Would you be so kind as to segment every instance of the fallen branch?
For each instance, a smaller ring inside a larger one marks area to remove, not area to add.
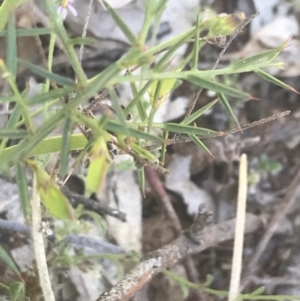
[[[126,215],[122,212],[118,210],[104,205],[92,199],[86,197],[82,195],[76,193],[70,190],[68,187],[65,186],[60,189],[69,200],[73,207],[75,207],[81,204],[83,205],[85,209],[93,211],[99,214],[108,215],[112,216],[124,222],[126,222]]]
[[[86,247],[90,248],[96,252],[100,254],[108,253],[111,254],[128,254],[129,252],[121,247],[117,245],[95,238],[89,236],[83,235],[68,234],[64,239],[65,242],[74,246],[81,247]],[[27,238],[31,238],[31,232],[32,232],[31,228],[23,224],[6,220],[0,218],[0,230],[12,231],[18,233],[26,235]],[[55,232],[51,235],[45,237],[52,240],[55,239]]]
[[[199,253],[206,249],[217,245],[225,241],[232,240],[234,236],[235,224],[235,219],[224,222],[217,225],[207,227],[212,221],[212,214],[202,208],[194,224],[178,238],[171,243],[155,251],[150,253],[130,272],[116,285],[106,292],[101,295],[96,301],[125,301],[129,299],[156,275],[165,269],[170,268],[186,257],[187,255]],[[262,225],[262,220],[261,218],[251,214],[246,214],[245,233],[251,233],[257,231]]]

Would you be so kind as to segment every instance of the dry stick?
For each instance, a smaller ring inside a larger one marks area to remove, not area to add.
[[[299,190],[300,176],[300,171],[299,171],[289,186],[287,190],[288,192],[283,200],[281,205],[273,217],[265,233],[257,247],[254,253],[254,255],[245,269],[245,275],[244,275],[240,289],[240,291],[244,290],[248,285],[252,279],[250,277],[258,271],[258,262],[265,250],[269,242],[273,236],[275,232],[280,226],[281,222],[284,218],[290,211],[295,203],[296,199],[300,192]]]
[[[45,251],[44,239],[43,235],[41,231],[41,209],[40,198],[37,189],[37,181],[36,176],[34,173],[33,186],[33,191],[31,203],[32,215],[32,231],[33,243],[36,261],[39,277],[41,287],[44,295],[45,301],[55,301],[55,299],[51,284],[47,263]]]
[[[99,214],[103,214],[111,216],[116,218],[124,222],[126,222],[126,214],[116,209],[103,205],[96,201],[89,198],[87,198],[82,195],[75,193],[68,188],[68,187],[65,186],[60,189],[69,200],[73,207],[75,207],[81,204],[83,205],[85,209],[93,211]]]
[[[150,185],[159,198],[165,208],[166,212],[172,223],[178,236],[181,233],[182,229],[180,222],[176,213],[171,203],[169,196],[168,196],[162,183],[155,171],[149,166],[145,166],[145,173]]]
[[[84,235],[69,234],[63,239],[66,243],[82,247],[86,247],[90,248],[94,250],[100,254],[106,253],[113,254],[128,254],[129,252],[121,247],[108,242],[104,241],[100,239],[94,238]],[[0,218],[0,228],[1,230],[19,233],[29,238],[31,237],[31,229],[24,224],[19,223],[6,220]],[[51,239],[55,238],[55,234],[51,235]]]
[[[208,248],[213,247],[234,237],[235,219],[224,222],[213,226],[207,227],[203,229],[203,224],[210,223],[209,218],[212,217],[208,214],[199,214],[194,224],[183,234],[171,243],[149,254],[130,272],[116,285],[99,297],[96,301],[125,301],[129,299],[156,275],[165,269],[170,268],[186,257],[187,255],[196,254],[201,252]],[[263,225],[261,218],[251,214],[246,215],[245,233],[252,233],[258,230]]]
[[[197,136],[202,140],[214,138],[221,137],[225,136],[229,134],[234,134],[255,127],[286,116],[290,114],[291,111],[285,111],[283,112],[274,114],[270,116],[239,127],[237,127],[231,130],[227,131],[221,131],[211,135],[207,136]],[[186,137],[182,136],[184,137],[179,137],[176,139],[171,139],[167,145],[173,144],[176,143],[182,143],[189,142],[192,140],[188,137]]]
[[[290,114],[291,111],[283,111],[285,112],[278,113],[251,123],[233,129],[228,131],[224,131],[216,132],[216,134],[205,136],[198,135],[197,137],[202,140],[214,138],[221,137],[225,136],[229,134],[232,134],[246,130],[269,122],[286,116]],[[184,136],[178,136],[180,137],[175,137],[166,141],[166,145],[171,145],[179,143],[184,143],[191,142],[191,138]],[[161,145],[156,144],[152,144],[146,147],[147,150],[153,151],[161,148]]]
[[[91,13],[93,2],[93,0],[90,0],[88,8],[88,10],[85,21],[84,28],[83,26],[82,38],[86,37],[88,26],[89,21],[90,19]],[[82,44],[80,45],[79,54],[79,60],[81,64],[82,62],[83,55],[84,49],[84,44]]]
[[[234,301],[238,297],[239,291],[241,274],[242,266],[242,261],[244,238],[244,230],[246,210],[247,190],[247,186],[248,182],[247,177],[247,156],[243,153],[240,159],[239,178],[238,197],[237,212],[235,232],[234,246],[231,275],[230,282],[229,296],[228,301]]]
[[[145,166],[144,170],[148,181],[150,185],[162,203],[171,222],[174,228],[175,228],[176,236],[180,235],[182,231],[181,225],[177,215],[171,203],[171,201],[163,185],[156,172],[149,166]],[[184,267],[187,275],[190,282],[197,283],[199,279],[198,274],[195,268],[192,258],[189,256],[187,256],[184,261]],[[198,301],[199,300],[204,300],[201,291],[196,291]]]
[[[241,24],[233,33],[230,37],[228,41],[226,43],[224,47],[218,56],[218,57],[215,63],[212,68],[212,70],[216,69],[216,68],[220,61],[222,57],[232,42],[252,20],[253,19],[259,14],[257,13],[256,13],[243,22]],[[189,107],[185,117],[186,118],[190,115],[194,108],[196,104],[199,97],[203,90],[203,88],[200,88],[196,93],[193,98],[192,104]]]

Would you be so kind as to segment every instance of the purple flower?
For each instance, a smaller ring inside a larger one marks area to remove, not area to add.
[[[64,19],[66,18],[68,11],[69,10],[73,15],[75,17],[77,16],[77,12],[73,5],[74,0],[64,0],[60,3],[62,4],[57,8],[57,13]]]

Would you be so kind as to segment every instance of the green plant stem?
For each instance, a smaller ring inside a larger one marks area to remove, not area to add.
[[[144,52],[144,56],[147,57],[147,56],[149,57],[162,51],[172,47],[174,45],[180,40],[184,37],[186,37],[186,41],[189,41],[194,35],[195,31],[195,27],[192,27],[192,28],[165,42],[153,47],[150,49]]]
[[[139,103],[140,103],[143,96],[147,92],[150,87],[152,83],[152,81],[148,81],[140,90],[134,97],[125,109],[124,112],[125,115],[129,114],[132,109],[136,106],[139,107]],[[141,120],[143,121],[147,118],[146,113],[145,111],[145,118]],[[134,90],[133,92],[135,92]]]
[[[163,141],[164,141],[162,145],[160,160],[161,161],[163,166],[164,166],[165,158],[167,143],[166,143],[168,136],[169,132],[168,131],[164,131],[163,136]]]
[[[23,115],[28,131],[31,135],[33,135],[35,131],[34,126],[31,119],[29,109],[21,95],[15,82],[13,77],[7,69],[3,61],[4,60],[0,60],[0,67],[4,73],[3,76],[7,81],[15,97],[16,102],[19,104],[22,110]]]
[[[64,28],[62,18],[57,14],[53,0],[45,0],[46,4],[47,7],[51,15],[53,24],[55,31],[61,40],[61,41],[65,48],[66,53],[73,68],[77,77],[78,81],[81,86],[85,86],[87,81],[87,78],[82,68],[76,53],[72,44],[72,43],[69,42],[69,38],[65,28]]]
[[[52,68],[53,61],[53,57],[55,45],[55,41],[57,36],[56,33],[52,32],[50,36],[49,48],[48,55],[48,71],[51,72]],[[43,91],[43,93],[47,93],[49,91],[50,87],[50,79],[48,78],[47,77]],[[47,102],[45,102],[43,107],[44,115],[44,119],[48,118],[47,117],[49,107],[49,103]]]
[[[149,29],[151,25],[152,21],[152,14],[150,10],[146,5],[146,10],[144,19],[141,32],[140,33],[139,40],[141,45],[143,45],[147,42],[146,41],[148,35]]]
[[[198,69],[198,65],[199,49],[199,42],[200,28],[199,15],[197,15],[196,27],[195,36],[193,51],[193,58],[192,65],[192,69],[196,70]]]
[[[150,132],[152,127],[154,116],[157,111],[157,104],[159,100],[160,93],[162,85],[162,82],[160,81],[158,81],[155,92],[154,98],[151,109],[149,116],[148,122],[148,126],[147,130],[149,134]]]
[[[256,71],[259,68],[274,67],[278,67],[279,63],[275,62],[276,63],[263,63],[262,66],[247,66],[247,67],[235,70],[230,67],[214,70],[207,70],[201,71],[197,70],[181,71],[182,72],[174,71],[161,73],[157,72],[150,72],[145,74],[139,75],[119,76],[114,78],[110,83],[115,84],[129,82],[136,82],[142,80],[152,80],[175,79],[187,79],[188,76],[195,76],[201,78],[212,78],[219,75],[226,75]]]

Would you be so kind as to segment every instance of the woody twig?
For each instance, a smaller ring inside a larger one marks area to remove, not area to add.
[[[199,253],[206,249],[217,245],[225,241],[233,239],[235,226],[235,219],[224,222],[217,225],[211,226],[212,218],[212,213],[204,208],[200,208],[198,217],[192,226],[171,243],[155,251],[150,253],[130,272],[116,285],[106,292],[101,295],[96,301],[125,301],[129,299],[156,275],[165,269],[170,268],[189,255]],[[262,220],[258,217],[251,214],[246,215],[245,233],[251,233],[257,231],[262,225]]]

